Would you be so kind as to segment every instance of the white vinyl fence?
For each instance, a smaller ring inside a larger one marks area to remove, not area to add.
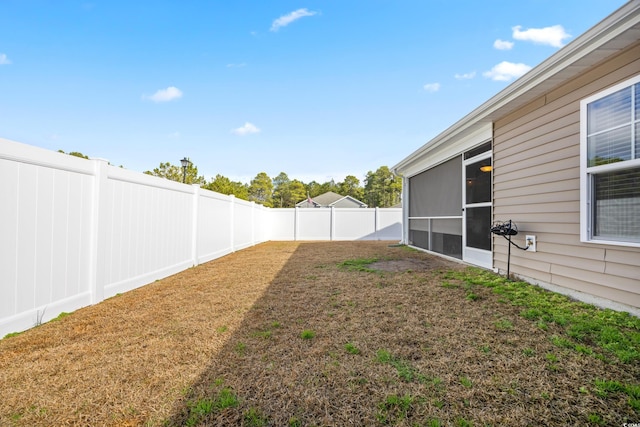
[[[21,331],[56,317],[61,313],[72,311],[176,273],[193,266],[268,240],[401,240],[401,209],[273,209],[199,188],[111,166],[102,160],[87,160],[6,140],[0,138],[0,338],[10,332]]]
[[[271,229],[269,235],[269,240],[361,240],[400,240],[402,232],[402,208],[373,208],[369,209],[357,208],[292,208],[290,209],[270,209],[271,223]]]

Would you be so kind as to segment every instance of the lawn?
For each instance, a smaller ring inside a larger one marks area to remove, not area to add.
[[[270,242],[223,257],[16,335],[0,340],[0,426],[104,425],[121,426],[191,426],[206,425],[281,426],[437,426],[620,425],[640,421],[640,318],[597,308],[524,284],[386,242]]]

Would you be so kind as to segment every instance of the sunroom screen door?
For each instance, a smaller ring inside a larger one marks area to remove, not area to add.
[[[490,229],[492,217],[491,211],[492,207],[491,197],[492,193],[492,169],[491,152],[486,152],[465,161],[463,166],[464,178],[463,205],[464,209],[463,216],[464,220],[463,235],[463,261],[487,268],[492,268],[492,261]]]

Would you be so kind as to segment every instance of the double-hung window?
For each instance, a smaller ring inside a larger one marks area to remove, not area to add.
[[[590,242],[636,246],[640,246],[640,75],[581,101],[581,240]]]

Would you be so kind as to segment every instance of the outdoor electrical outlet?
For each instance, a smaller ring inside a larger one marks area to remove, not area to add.
[[[532,252],[536,252],[536,236],[534,235],[526,235],[526,240],[525,238],[526,243],[527,251]]]

